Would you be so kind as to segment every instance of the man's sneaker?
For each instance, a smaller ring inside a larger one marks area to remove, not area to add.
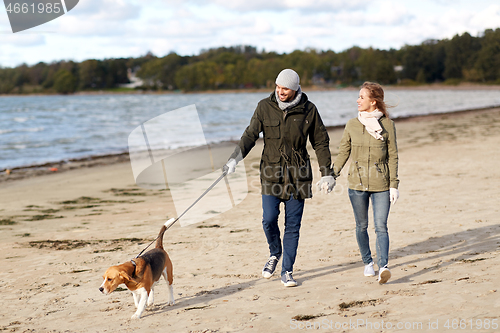
[[[387,266],[385,266],[379,269],[379,276],[378,280],[379,284],[385,284],[391,277],[391,273]]]
[[[288,272],[288,271],[281,277],[281,281],[285,287],[292,287],[297,286],[297,282],[293,279],[292,272]]]
[[[262,276],[267,279],[271,278],[271,277],[274,273],[276,269],[277,264],[279,260],[276,256],[271,256],[266,263],[262,271]]]
[[[368,277],[372,277],[375,276],[375,272],[373,267],[374,263],[373,261],[366,265],[365,264],[364,271],[364,276]]]

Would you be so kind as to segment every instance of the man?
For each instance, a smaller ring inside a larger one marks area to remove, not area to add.
[[[274,273],[279,259],[283,256],[281,275],[281,280],[285,287],[297,286],[292,274],[296,256],[305,198],[312,198],[312,173],[309,156],[306,147],[308,137],[317,156],[322,177],[317,184],[320,189],[330,193],[336,183],[332,175],[328,134],[316,107],[301,90],[299,75],[291,69],[283,69],[276,78],[276,89],[270,96],[259,102],[248,126],[240,139],[238,147],[224,167],[228,174],[235,171],[236,164],[248,154],[259,137],[259,133],[263,132],[264,144],[260,166],[260,175],[262,192],[263,226],[270,252],[270,256],[262,271],[263,278],[270,278]],[[285,228],[282,245],[278,223],[281,202],[285,207]]]

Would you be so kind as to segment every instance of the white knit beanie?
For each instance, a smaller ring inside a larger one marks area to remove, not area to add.
[[[292,90],[297,91],[299,88],[300,79],[299,76],[294,70],[290,69],[283,69],[279,74],[276,79],[275,83],[278,85],[288,88]]]

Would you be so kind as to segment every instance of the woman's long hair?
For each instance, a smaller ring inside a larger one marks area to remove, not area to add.
[[[381,85],[377,83],[365,81],[361,87],[361,89],[366,88],[369,92],[369,97],[376,102],[376,108],[380,111],[388,118],[389,118],[389,114],[387,110],[388,106],[384,101],[384,91]]]

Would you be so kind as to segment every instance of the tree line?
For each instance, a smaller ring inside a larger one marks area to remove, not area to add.
[[[500,28],[486,30],[476,38],[467,33],[442,40],[427,40],[419,45],[406,45],[400,49],[382,50],[371,48],[352,47],[342,52],[320,51],[313,49],[297,50],[287,54],[279,54],[275,52],[257,51],[256,47],[248,46],[221,47],[201,51],[197,56],[181,56],[173,52],[161,58],[149,53],[142,57],[98,60],[92,59],[81,62],[61,61],[48,64],[41,62],[31,67],[25,64],[12,68],[0,68],[0,93],[61,93],[65,94],[79,91],[110,90],[130,82],[131,73],[142,80],[142,85],[135,89],[193,91],[273,87],[276,75],[284,68],[292,68],[299,73],[302,85],[337,86],[357,85],[367,80],[389,85],[409,85],[442,82],[452,84],[463,82],[473,82],[493,84],[500,84]]]

